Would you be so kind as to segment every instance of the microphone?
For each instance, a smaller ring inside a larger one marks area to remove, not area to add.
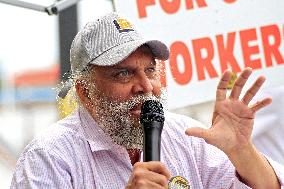
[[[164,114],[162,104],[157,101],[153,100],[146,100],[142,105],[140,117],[140,122],[142,125],[144,134],[143,137],[143,160],[144,162],[153,161],[160,161],[160,155],[161,135],[165,118],[164,119]]]

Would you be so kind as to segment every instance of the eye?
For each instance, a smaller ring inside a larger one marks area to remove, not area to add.
[[[130,77],[131,79],[132,74],[129,70],[125,69],[121,69],[123,70],[118,70],[114,73],[112,75],[114,79],[120,82],[125,82],[129,81]]]
[[[130,75],[129,71],[127,70],[122,70],[118,72],[114,75],[117,77],[126,77]]]
[[[145,72],[148,77],[150,78],[151,77],[155,77],[157,73],[157,69],[156,66],[153,66],[146,68]]]
[[[148,73],[152,73],[156,71],[156,67],[150,67],[146,69],[147,74]]]

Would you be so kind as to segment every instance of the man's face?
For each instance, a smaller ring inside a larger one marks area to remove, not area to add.
[[[145,46],[143,46],[130,55],[130,56],[120,63],[114,66],[95,66],[92,70],[92,75],[91,84],[88,88],[89,92],[89,97],[92,102],[92,114],[94,118],[105,132],[108,133],[115,142],[128,148],[142,148],[143,140],[143,133],[139,121],[142,103],[145,101],[150,99],[159,100],[161,93],[160,73],[155,61],[149,48]]]

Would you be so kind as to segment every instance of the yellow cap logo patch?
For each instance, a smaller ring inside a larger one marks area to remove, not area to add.
[[[134,30],[131,23],[125,19],[116,19],[118,20],[114,20],[113,22],[118,30],[119,30],[120,34],[122,32],[134,31]]]

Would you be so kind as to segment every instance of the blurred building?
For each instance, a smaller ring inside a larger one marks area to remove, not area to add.
[[[2,87],[0,94],[0,109],[1,115],[0,120],[1,124],[0,131],[0,172],[8,177],[5,181],[9,182],[12,175],[12,171],[21,152],[26,145],[42,130],[57,120],[58,116],[56,105],[56,92],[55,88],[59,80],[59,65],[57,64],[41,70],[31,70],[17,74],[7,80],[8,83],[2,84],[2,85],[10,87]],[[5,184],[9,186],[9,183]]]

